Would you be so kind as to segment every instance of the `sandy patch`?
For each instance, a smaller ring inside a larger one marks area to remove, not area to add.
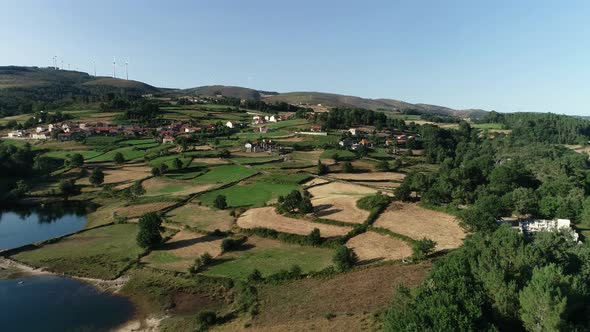
[[[146,190],[146,196],[164,195],[181,196],[185,196],[196,193],[200,192],[205,191],[215,186],[215,184],[197,184],[189,182],[169,179],[158,177],[154,177],[142,182],[142,184]],[[171,190],[166,190],[167,186]]]
[[[363,210],[357,207],[356,202],[363,197],[377,192],[377,190],[372,188],[351,184],[336,182],[314,187],[308,190],[313,196],[311,200],[315,210],[315,215],[320,218],[330,219],[344,222],[355,223],[362,223],[366,220],[370,213],[369,211]]]
[[[307,181],[302,184],[303,187],[307,187],[319,185],[329,183],[330,181],[320,178],[312,178],[311,180]]]
[[[401,181],[405,178],[405,174],[400,173],[388,172],[373,172],[371,173],[352,173],[330,174],[329,176],[337,179],[357,181]]]
[[[228,210],[217,210],[211,209],[206,206],[202,206],[197,204],[190,203],[170,211],[167,215],[170,220],[181,225],[185,225],[190,227],[194,227],[201,230],[209,231],[213,231],[216,229],[223,231],[228,231],[231,227],[234,219],[229,214]]]
[[[385,212],[380,215],[374,226],[388,229],[396,233],[408,236],[414,239],[418,240],[425,237],[433,240],[437,242],[437,250],[451,249],[459,247],[462,243],[465,236],[465,233],[454,216],[440,212],[429,210],[421,207],[416,204],[412,204],[393,202]]]
[[[402,184],[396,182],[384,181],[372,181],[368,182],[360,181],[355,181],[355,183],[362,185],[378,188],[389,189],[393,189],[398,187]]]
[[[151,168],[144,166],[135,166],[113,167],[110,166],[106,167],[99,167],[103,172],[105,176],[103,185],[106,184],[119,184],[116,188],[121,189],[128,186],[134,182],[151,176]],[[79,180],[78,184],[86,185],[90,185],[88,176],[84,178]],[[88,168],[89,175],[92,171],[91,168]],[[121,188],[118,187],[122,186]]]
[[[240,216],[237,222],[238,226],[245,229],[260,227],[274,229],[280,232],[304,235],[308,235],[314,228],[318,228],[322,237],[332,237],[344,235],[352,229],[349,227],[343,227],[306,221],[306,220],[290,218],[276,213],[274,207],[262,207],[248,210]]]
[[[154,251],[142,259],[142,261],[153,265],[159,268],[176,271],[183,272],[187,271],[189,267],[193,264],[196,258],[207,252],[214,257],[221,255],[221,246],[222,238],[201,234],[183,230],[177,233],[168,241],[162,245],[159,249]],[[160,255],[170,255],[179,260],[171,262],[159,262],[156,257]]]
[[[412,255],[412,249],[405,241],[370,231],[368,231],[350,239],[346,244],[350,248],[352,248],[357,255],[361,263],[366,262],[371,262],[385,260],[399,260]]]
[[[149,212],[156,212],[176,204],[175,202],[155,202],[157,203],[152,203],[133,205],[128,206],[119,208],[114,211],[118,215],[132,218],[137,217]]]
[[[224,159],[218,158],[213,158],[209,157],[205,158],[194,157],[192,161],[192,163],[198,163],[215,164],[229,164],[230,162]]]

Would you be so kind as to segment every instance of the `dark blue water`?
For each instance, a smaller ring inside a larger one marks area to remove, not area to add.
[[[0,250],[14,248],[33,243],[46,240],[78,231],[84,227],[86,223],[85,210],[82,208],[65,207],[57,205],[50,205],[45,207],[29,207],[17,209],[0,210]]]
[[[39,276],[27,278],[6,280],[0,280],[0,330],[9,332],[32,331],[38,332],[49,331],[107,331],[121,325],[132,318],[134,314],[134,307],[128,299],[99,291],[94,287],[73,279],[50,276]]]

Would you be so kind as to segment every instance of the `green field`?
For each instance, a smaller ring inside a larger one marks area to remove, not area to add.
[[[472,127],[478,129],[487,130],[485,129],[497,130],[501,130],[505,129],[505,126],[503,124],[499,123],[484,123],[480,124],[473,124]]]
[[[286,128],[290,127],[303,126],[309,123],[306,119],[290,119],[292,120],[287,120],[274,123],[268,123],[266,127],[277,130],[278,129]]]
[[[120,272],[137,259],[143,251],[136,243],[135,239],[138,228],[136,224],[119,224],[95,229],[65,238],[55,243],[45,245],[38,249],[23,252],[13,257],[17,260],[39,267],[44,267],[51,271],[79,276],[106,279],[116,278]]]
[[[258,164],[272,162],[278,161],[282,160],[282,157],[276,156],[272,156],[268,157],[237,157],[231,158],[231,160],[237,163],[242,164]]]
[[[44,156],[57,159],[66,159],[77,153],[82,155],[85,160],[95,158],[103,153],[102,152],[91,150],[86,150],[84,151],[51,151],[44,154]]]
[[[332,158],[334,154],[338,154],[338,159],[343,160],[351,160],[356,158],[356,154],[353,152],[349,150],[329,149],[330,150],[326,150],[321,154],[321,158],[327,159]]]
[[[244,185],[234,185],[230,187],[209,192],[199,197],[199,199],[203,204],[211,206],[217,195],[226,195],[228,207],[249,206],[261,206],[281,195],[285,195],[294,190],[300,189],[298,185],[294,184],[285,184],[268,182],[255,179],[255,181]]]
[[[235,136],[242,139],[255,140],[261,138],[268,138],[281,137],[290,135],[290,132],[286,131],[270,131],[266,133],[252,132],[244,132],[236,134]]]
[[[253,270],[258,269],[265,276],[275,273],[283,269],[287,270],[294,265],[300,266],[304,272],[319,271],[331,265],[333,251],[329,249],[283,243],[277,241],[271,245],[266,244],[261,246],[255,244],[254,248],[244,251],[229,253],[220,257],[221,263],[215,264],[206,270],[203,274],[210,276],[225,277],[237,279],[246,279]]]
[[[136,159],[143,158],[147,151],[139,149],[135,147],[124,147],[109,151],[94,158],[91,158],[86,161],[91,162],[106,162],[113,161],[115,154],[119,152],[123,154],[125,161],[135,160]]]
[[[246,178],[255,174],[256,172],[252,170],[242,166],[236,165],[221,165],[223,166],[212,167],[209,171],[198,177],[193,180],[201,183],[227,183],[237,181]]]
[[[174,159],[178,158],[182,163],[182,168],[188,167],[193,158],[184,158],[179,155],[174,154],[176,155],[165,156],[156,158],[149,161],[148,164],[153,167],[159,167],[163,164],[167,165],[169,169],[176,169],[173,165],[173,163]]]

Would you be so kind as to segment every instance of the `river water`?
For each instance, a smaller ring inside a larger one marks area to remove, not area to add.
[[[109,331],[131,319],[134,313],[134,308],[131,302],[126,298],[102,292],[92,286],[74,279],[51,276],[37,276],[33,277],[5,280],[0,280],[0,330],[9,332],[30,331],[40,332],[47,331]]]

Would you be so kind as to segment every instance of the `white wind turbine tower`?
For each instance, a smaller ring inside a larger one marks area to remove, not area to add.
[[[128,58],[125,62],[125,68],[126,76],[126,80],[128,80],[128,66],[129,62]]]
[[[94,77],[96,77],[96,62],[94,58],[93,60],[93,65]]]
[[[113,78],[116,78],[116,59],[117,58],[113,57]]]

